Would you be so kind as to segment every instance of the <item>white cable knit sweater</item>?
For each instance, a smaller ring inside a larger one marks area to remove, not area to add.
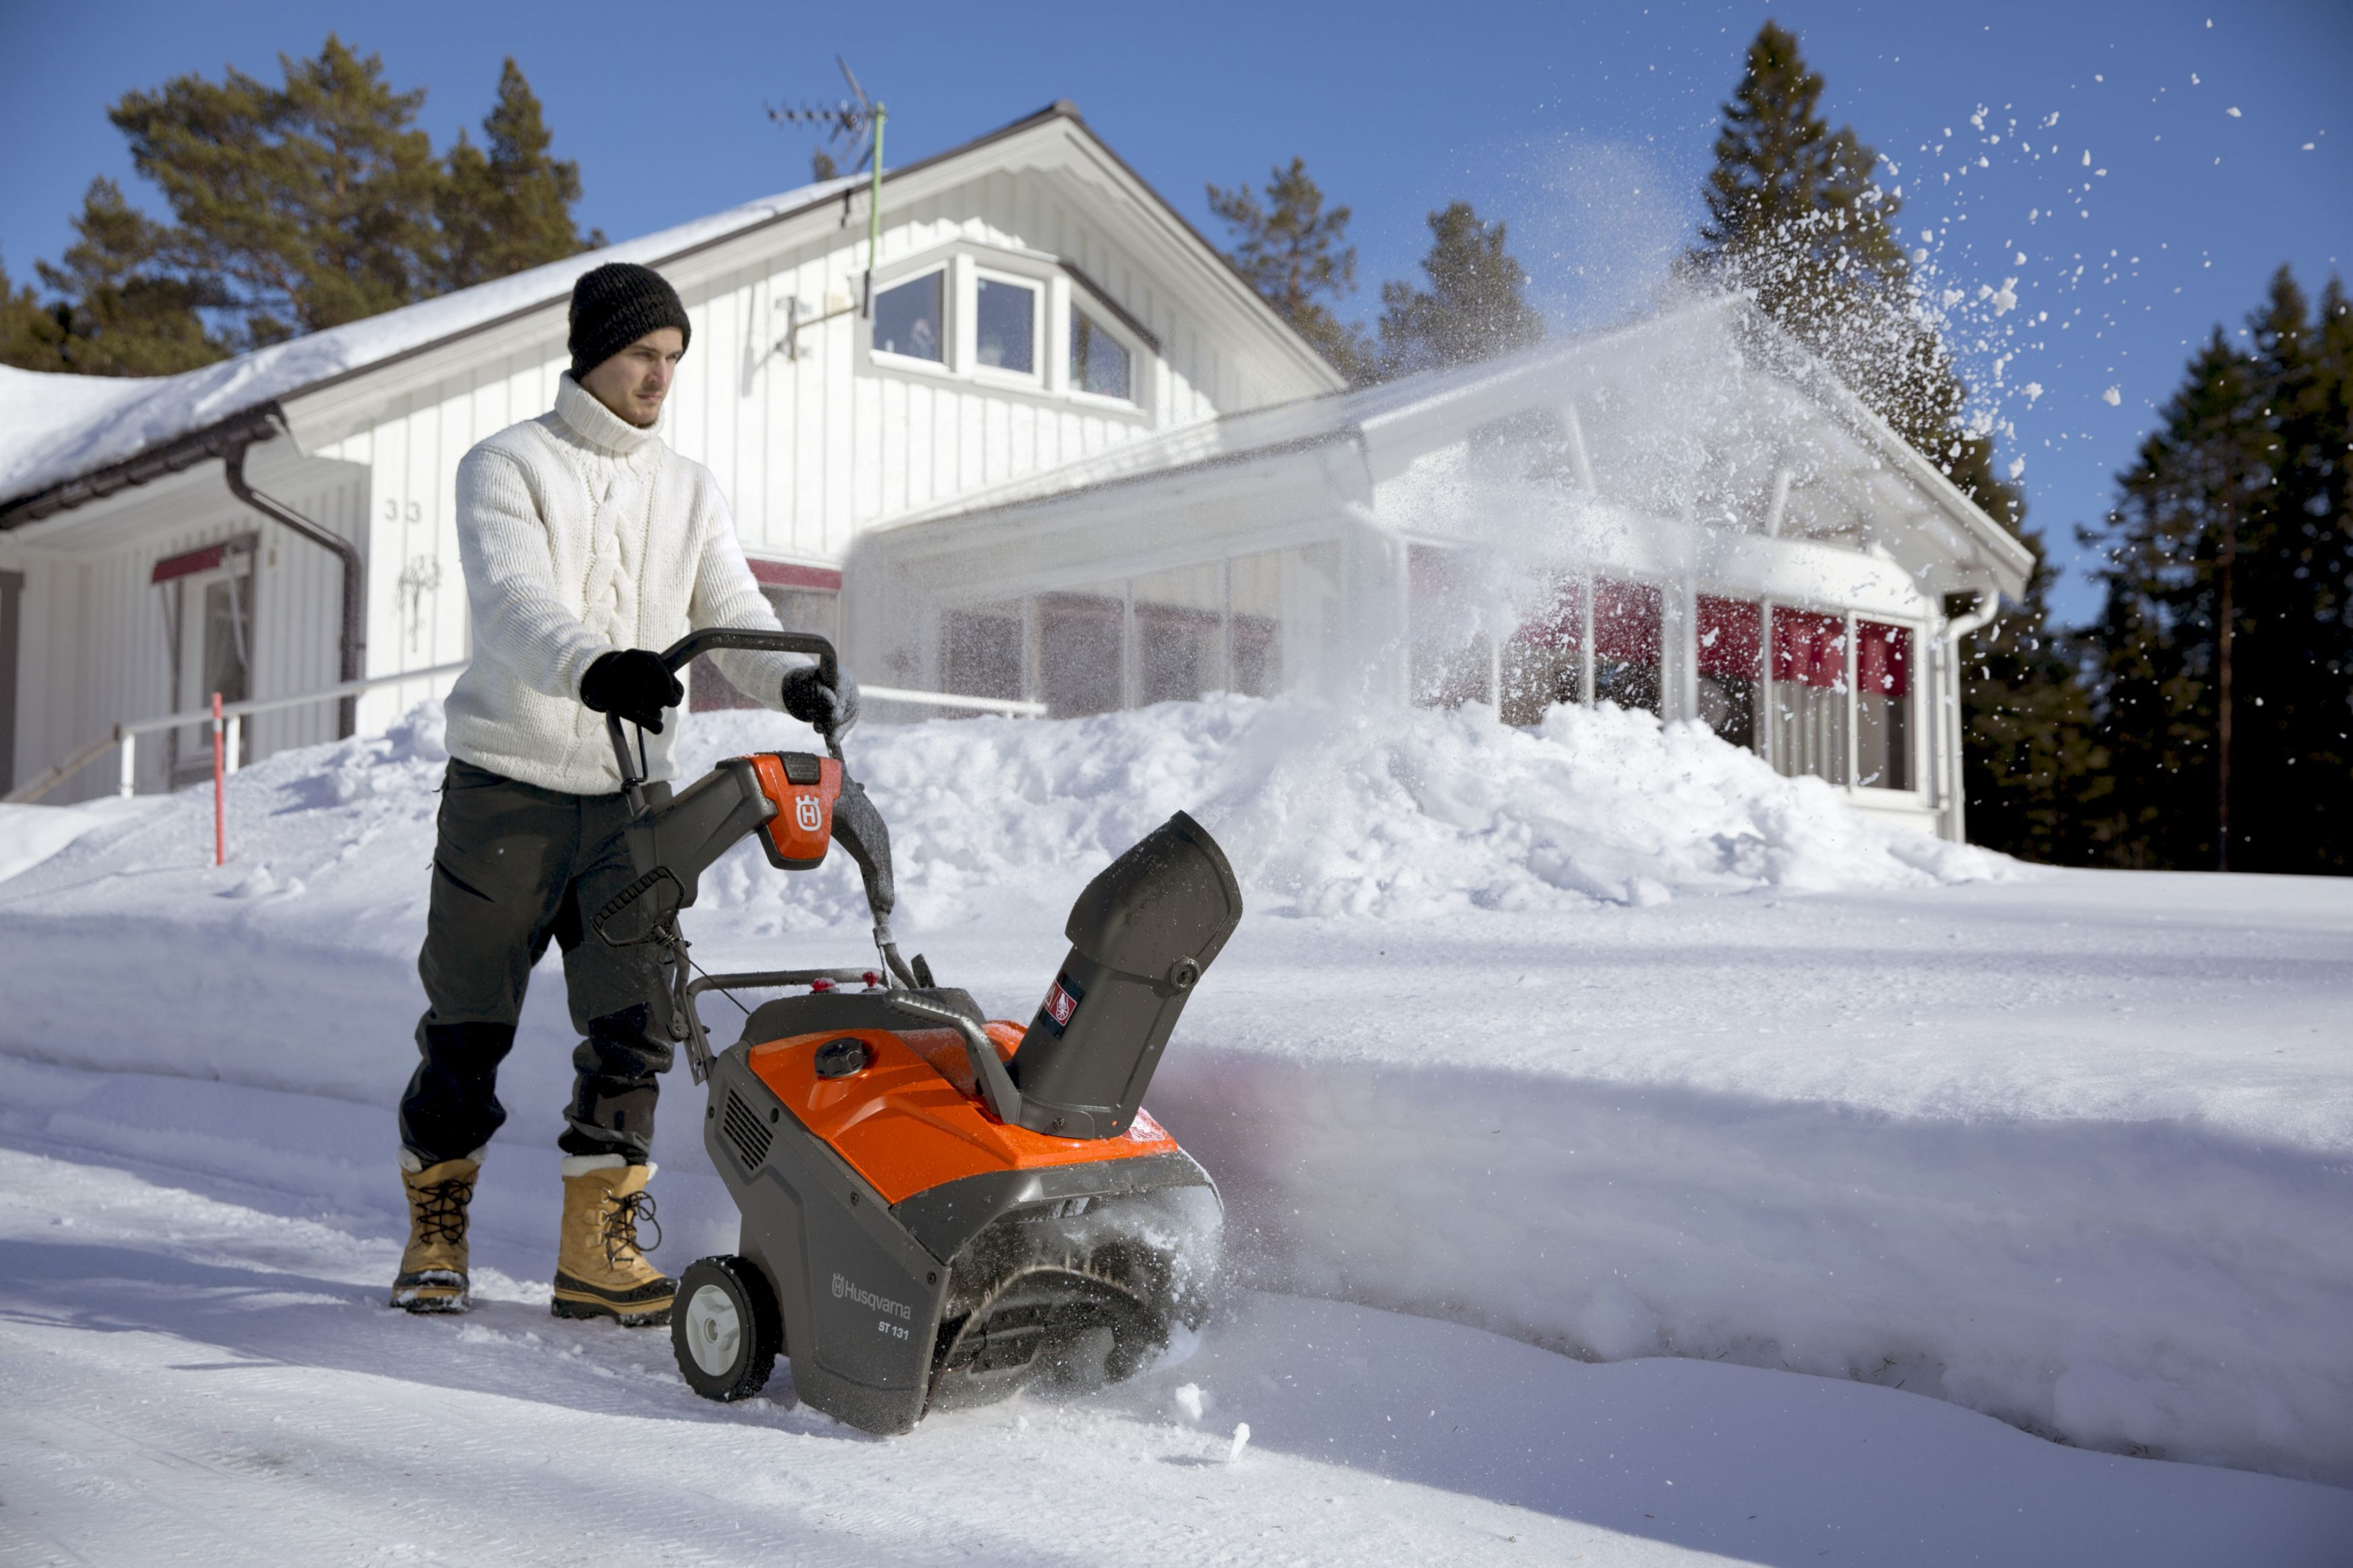
[[[472,616],[473,658],[446,702],[450,754],[513,779],[575,795],[614,794],[621,784],[602,717],[578,701],[581,677],[603,653],[634,647],[659,650],[691,630],[717,626],[776,628],[779,623],[751,574],[714,479],[706,468],[672,452],[652,429],[639,429],[613,414],[565,374],[554,411],[484,439],[462,458],[457,475],[457,529]],[[723,672],[746,694],[776,707],[785,673],[804,660],[793,655],[718,654]],[[645,737],[649,777],[672,778],[671,747],[684,711],[673,712],[663,734]]]

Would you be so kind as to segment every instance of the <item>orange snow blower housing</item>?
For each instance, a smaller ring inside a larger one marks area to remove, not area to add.
[[[779,752],[726,760],[682,792],[644,784],[616,718],[607,721],[633,816],[622,831],[638,875],[591,923],[607,943],[662,943],[673,957],[671,1013],[697,1082],[709,1082],[705,1147],[743,1215],[738,1253],[699,1260],[681,1274],[671,1329],[681,1374],[708,1398],[738,1399],[762,1388],[779,1352],[788,1355],[801,1400],[872,1433],[906,1431],[929,1409],[998,1399],[1039,1379],[1082,1384],[1126,1377],[1205,1313],[1223,1211],[1210,1178],[1142,1109],[1141,1100],[1186,1000],[1240,920],[1242,900],[1226,857],[1206,831],[1181,812],[1113,862],[1084,889],[1065,927],[1071,948],[1030,1024],[985,1020],[968,993],[935,984],[924,958],[902,959],[889,928],[895,895],[886,826],[827,735],[830,756]],[[778,869],[814,869],[838,842],[858,865],[874,923],[877,967],[690,976],[677,911],[693,904],[702,870],[752,834]],[[741,647],[813,653],[830,681],[834,650],[813,635],[724,629],[692,634],[662,655],[673,672],[705,650]],[[801,989],[753,1008],[738,1042],[714,1054],[695,1007],[702,990]]]

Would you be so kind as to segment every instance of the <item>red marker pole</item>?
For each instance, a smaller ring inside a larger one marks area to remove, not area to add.
[[[221,694],[216,691],[211,694],[213,768],[215,801],[216,865],[225,865],[225,724]]]

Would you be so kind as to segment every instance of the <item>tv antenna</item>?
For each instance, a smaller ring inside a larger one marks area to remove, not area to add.
[[[845,58],[837,54],[837,63],[853,97],[829,104],[806,104],[768,110],[773,121],[823,131],[827,141],[857,153],[850,171],[869,170],[871,177],[868,266],[863,285],[860,316],[871,319],[874,272],[879,261],[883,138],[888,108],[868,97]]]

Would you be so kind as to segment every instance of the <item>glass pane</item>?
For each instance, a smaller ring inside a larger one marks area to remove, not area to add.
[[[1071,346],[1070,378],[1072,389],[1123,399],[1131,398],[1130,357],[1127,349],[1075,307],[1071,313],[1070,336]]]
[[[1697,647],[1699,717],[1721,738],[1736,745],[1753,749],[1757,742],[1757,685],[1762,673],[1761,615],[1758,604],[1703,595],[1697,601]]]
[[[1842,618],[1777,607],[1772,614],[1770,699],[1773,704],[1773,765],[1786,775],[1811,774],[1840,784],[1847,783],[1845,635]]]
[[[1283,559],[1279,553],[1264,553],[1234,559],[1229,565],[1232,601],[1232,689],[1240,694],[1266,698],[1276,696],[1282,687],[1282,625],[1283,611]]]
[[[1042,696],[1053,718],[1068,717],[1117,710],[1124,707],[1124,592],[1116,585],[1105,584],[1109,592],[1053,594],[1039,597]]]
[[[1661,713],[1662,695],[1660,668],[1663,597],[1661,588],[1651,584],[1601,580],[1596,583],[1593,613],[1595,652],[1595,694],[1597,701],[1610,701],[1625,709]]]
[[[978,363],[983,365],[1022,373],[1035,373],[1034,348],[1037,290],[1027,286],[983,278],[978,280],[976,316]]]
[[[938,271],[880,292],[875,298],[872,346],[879,351],[938,363],[944,360],[943,303],[944,272]]]
[[[1019,699],[1022,686],[1022,629],[1018,605],[1004,605],[947,612],[943,620],[943,686],[945,690],[965,695],[1002,699]]]
[[[1146,704],[1168,700],[1192,700],[1224,685],[1223,613],[1223,574],[1221,564],[1213,563],[1145,575],[1133,582],[1141,702]]]
[[[1582,679],[1581,658],[1585,584],[1574,577],[1555,574],[1545,579],[1543,595],[1533,607],[1523,611],[1521,623],[1508,640],[1503,655],[1502,719],[1507,725],[1526,726],[1539,723],[1549,706],[1580,702]]]
[[[1857,677],[1857,784],[1870,787],[1908,789],[1915,787],[1912,773],[1910,666],[1912,636],[1908,628],[1859,621],[1856,640]]]

